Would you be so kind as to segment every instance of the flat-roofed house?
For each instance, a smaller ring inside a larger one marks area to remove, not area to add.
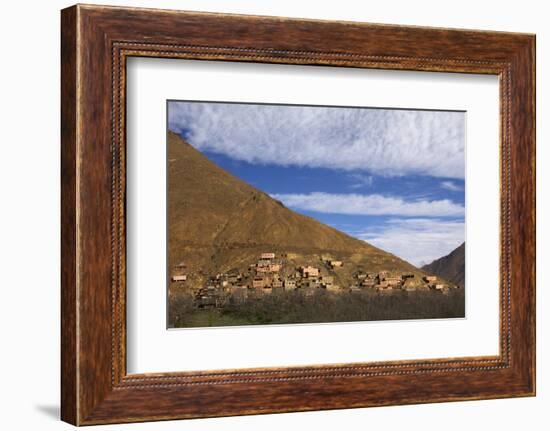
[[[311,266],[304,266],[306,267],[301,267],[301,271],[303,276],[306,277],[318,277],[319,275],[319,269],[315,267]]]
[[[362,280],[361,285],[361,286],[370,288],[374,287],[374,286],[376,283],[375,279],[365,278],[367,279]]]
[[[319,280],[315,279],[309,279],[309,280],[302,284],[302,286],[305,286],[313,288],[317,288],[321,285],[320,284]]]
[[[261,253],[260,259],[274,259],[275,257],[275,253],[271,252],[264,252],[266,253]]]
[[[252,287],[255,288],[261,288],[265,287],[268,282],[268,280],[264,278],[260,277],[255,277],[252,281]]]
[[[385,281],[391,286],[397,286],[401,285],[402,281],[401,277],[400,276],[398,277],[386,277],[384,281]]]
[[[435,282],[437,279],[437,277],[432,275],[428,275],[430,276],[426,276],[425,275],[424,280],[429,283],[431,282]]]
[[[187,275],[173,275],[171,279],[172,279],[173,282],[182,282],[187,280]]]
[[[281,268],[281,265],[279,264],[270,264],[266,266],[259,266],[256,268],[256,272],[259,273],[268,273],[279,272]]]
[[[270,272],[279,272],[281,268],[281,265],[279,264],[270,264],[268,267]]]
[[[343,261],[337,260],[330,260],[329,263],[332,268],[338,268],[343,266]]]
[[[284,288],[287,290],[292,290],[296,289],[296,281],[292,279],[285,279],[283,285],[284,283]]]
[[[279,279],[274,279],[271,284],[273,288],[282,288],[283,286],[283,281]]]
[[[334,277],[330,276],[324,276],[326,275],[322,276],[320,281],[323,286],[327,287],[332,285],[334,281]]]

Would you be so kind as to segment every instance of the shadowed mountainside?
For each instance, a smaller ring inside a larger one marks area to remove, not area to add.
[[[462,243],[460,246],[447,255],[435,260],[431,263],[422,267],[423,270],[427,272],[432,273],[438,276],[454,283],[463,288],[465,284],[465,243]]]

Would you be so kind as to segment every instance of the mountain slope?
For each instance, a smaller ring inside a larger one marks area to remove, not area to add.
[[[170,268],[181,261],[186,262],[189,274],[195,274],[196,282],[201,283],[206,275],[236,268],[244,268],[256,261],[260,252],[294,253],[296,265],[318,263],[323,255],[344,260],[347,264],[337,272],[338,281],[343,284],[352,282],[354,272],[361,270],[375,271],[382,270],[409,271],[421,276],[425,274],[412,265],[363,241],[351,237],[312,218],[296,213],[263,192],[247,184],[219,167],[173,132],[169,132],[168,143],[168,219],[169,241],[168,247]]]
[[[438,276],[454,283],[463,288],[465,284],[465,243],[463,243],[449,254],[438,259],[429,264],[422,267],[423,270],[427,272],[432,273]]]

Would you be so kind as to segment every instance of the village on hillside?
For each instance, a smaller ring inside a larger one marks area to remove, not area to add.
[[[381,294],[391,294],[396,292],[433,291],[448,294],[450,290],[459,288],[431,274],[421,277],[411,272],[403,272],[391,270],[382,270],[375,272],[365,272],[359,271],[354,274],[354,282],[347,286],[338,285],[335,275],[347,262],[326,256],[319,259],[318,266],[308,265],[295,266],[293,260],[296,256],[292,253],[277,254],[272,252],[264,252],[259,255],[257,261],[249,266],[245,271],[235,269],[207,276],[207,282],[199,286],[189,286],[189,275],[186,263],[182,262],[174,266],[171,276],[171,286],[188,288],[194,299],[194,307],[198,309],[211,308],[223,308],[229,299],[239,302],[244,302],[269,295],[276,295],[283,292],[293,291],[307,298],[318,292],[324,291],[339,294],[347,294],[357,292],[375,292]]]

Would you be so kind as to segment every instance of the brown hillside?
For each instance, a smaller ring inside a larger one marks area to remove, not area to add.
[[[410,264],[390,254],[308,217],[296,213],[264,193],[230,174],[216,165],[173,132],[169,132],[168,143],[168,194],[169,268],[182,261],[187,264],[192,283],[202,283],[207,275],[235,268],[243,269],[256,260],[261,252],[296,253],[295,264],[319,264],[321,256],[329,255],[345,262],[344,267],[335,271],[336,280],[343,284],[352,284],[353,274],[360,269],[367,271],[387,270],[410,271],[420,275],[425,274]]]

